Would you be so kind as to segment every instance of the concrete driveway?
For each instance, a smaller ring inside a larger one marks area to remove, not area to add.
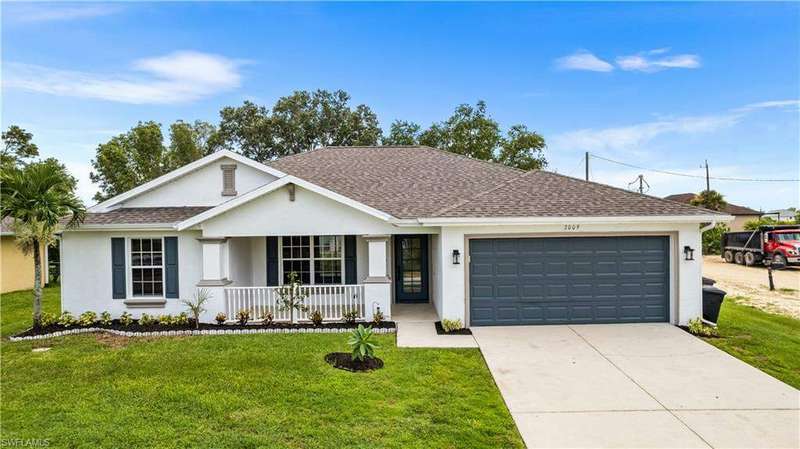
[[[553,447],[774,448],[800,448],[800,391],[789,386],[673,326],[665,324],[603,325],[483,327],[472,330],[496,382],[528,447]]]

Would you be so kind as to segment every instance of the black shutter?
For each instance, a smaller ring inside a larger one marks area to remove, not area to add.
[[[179,277],[178,254],[178,237],[165,237],[164,240],[165,282],[165,298],[179,298]]]
[[[111,238],[112,260],[112,299],[126,299],[125,262],[125,238]]]
[[[357,284],[357,274],[356,255],[357,251],[356,246],[356,235],[344,235],[345,267],[345,284]]]
[[[266,257],[267,261],[266,266],[266,272],[267,286],[279,286],[278,275],[278,237],[274,236],[268,236],[266,239]]]

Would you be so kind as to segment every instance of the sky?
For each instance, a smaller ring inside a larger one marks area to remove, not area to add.
[[[641,174],[649,185],[648,194],[662,196],[705,189],[703,178],[663,174],[650,169],[702,176],[707,159],[712,177],[758,179],[795,179],[789,182],[755,182],[711,179],[711,188],[722,192],[730,203],[766,210],[800,205],[800,86],[800,3],[310,3],[1,3],[2,10],[2,128],[15,124],[33,133],[43,156],[59,158],[79,180],[79,194],[89,205],[96,188],[88,178],[97,145],[143,121],[156,120],[166,127],[176,119],[218,121],[220,108],[248,100],[269,106],[294,90],[343,89],[351,94],[353,105],[364,103],[376,112],[384,130],[396,119],[415,121],[425,127],[448,117],[457,105],[484,100],[492,117],[505,128],[521,123],[545,137],[548,170],[583,178],[584,152],[589,151],[591,180],[625,188]],[[645,169],[623,166],[604,159],[625,162]]]

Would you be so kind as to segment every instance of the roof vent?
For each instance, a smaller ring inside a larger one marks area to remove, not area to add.
[[[222,192],[222,196],[236,196],[237,194],[235,182],[235,171],[237,167],[236,164],[221,164],[222,176],[222,183],[223,187]]]

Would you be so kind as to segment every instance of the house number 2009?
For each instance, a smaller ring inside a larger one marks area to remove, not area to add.
[[[563,230],[568,231],[575,231],[579,230],[580,226],[579,224],[564,224],[563,229]]]

